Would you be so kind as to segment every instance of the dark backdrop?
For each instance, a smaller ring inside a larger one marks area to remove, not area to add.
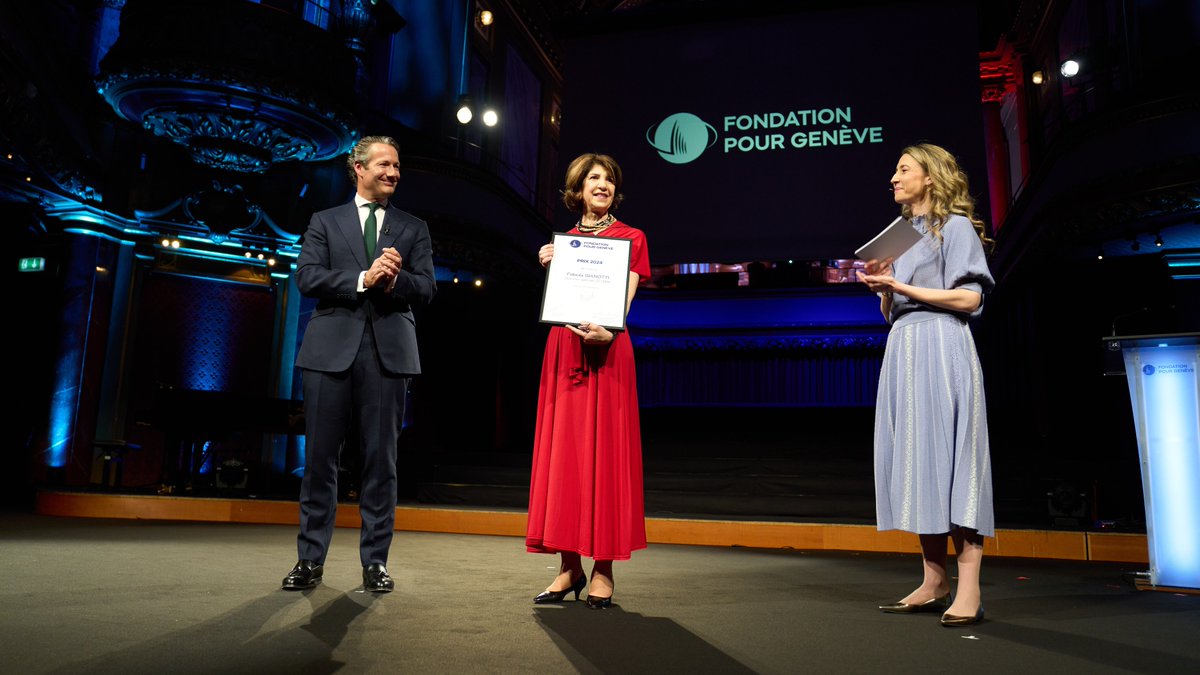
[[[896,210],[887,186],[902,147],[917,141],[933,141],[955,153],[973,178],[977,199],[986,195],[976,16],[972,3],[927,1],[885,6],[865,5],[696,21],[641,27],[607,27],[568,39],[565,64],[562,164],[588,150],[614,155],[624,170],[627,199],[617,215],[650,235],[652,263],[837,258],[846,258],[893,218]]]

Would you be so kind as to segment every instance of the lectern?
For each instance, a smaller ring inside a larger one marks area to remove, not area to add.
[[[1131,398],[1140,462],[1145,505],[1150,568],[1150,584],[1156,587],[1200,589],[1200,333],[1117,336],[1105,338],[1107,351],[1122,354]]]

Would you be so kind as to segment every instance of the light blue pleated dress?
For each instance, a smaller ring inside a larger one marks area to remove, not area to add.
[[[878,530],[896,529],[922,534],[945,533],[957,526],[974,529],[984,536],[995,535],[990,459],[983,378],[973,338],[966,321],[982,313],[982,306],[969,316],[923,305],[895,293],[890,318],[892,325],[885,350],[877,399],[875,434],[875,466]],[[986,294],[994,285],[979,238],[967,218],[953,214],[943,226],[941,241],[928,231],[924,217],[913,222],[924,238],[892,264],[896,280],[919,287],[948,289],[963,288]]]

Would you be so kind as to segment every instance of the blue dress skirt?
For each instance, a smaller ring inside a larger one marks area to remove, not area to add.
[[[994,525],[990,459],[983,378],[972,335],[965,321],[948,313],[914,312],[904,315],[893,325],[885,351],[876,411],[875,452],[878,529],[897,529],[922,534],[945,533],[955,526],[975,529],[983,536],[994,536]]]

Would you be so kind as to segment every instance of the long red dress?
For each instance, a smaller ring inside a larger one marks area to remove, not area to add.
[[[615,339],[607,345],[585,346],[580,338],[563,327],[554,326],[548,337],[541,375],[526,537],[527,551],[540,553],[575,552],[595,560],[628,560],[632,551],[646,547],[641,445],[633,348],[627,332],[615,332]],[[644,233],[617,221],[595,236],[632,239],[630,270],[638,274],[641,283],[649,279],[650,270]],[[573,228],[568,234],[581,235]]]

